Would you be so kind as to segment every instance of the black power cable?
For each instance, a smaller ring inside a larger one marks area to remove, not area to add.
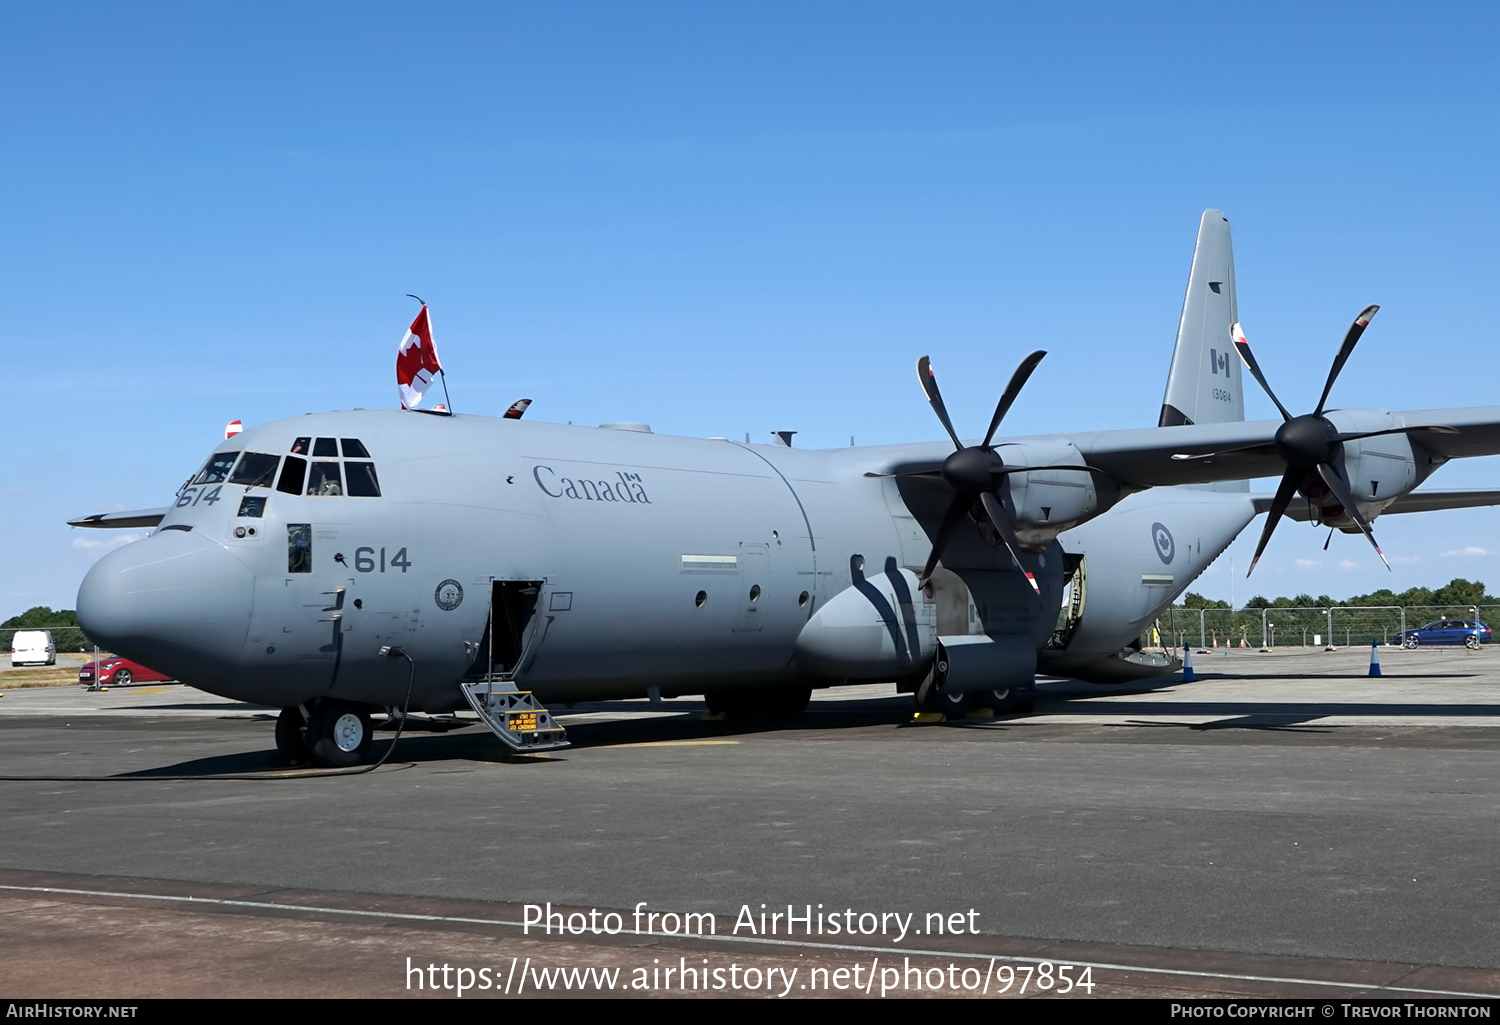
[[[414,686],[415,664],[403,648],[389,646],[381,649],[380,654],[389,657],[405,657],[410,665],[408,689],[396,733],[387,749],[380,759],[370,765],[323,769],[297,769],[289,772],[259,773],[180,775],[118,775],[106,776],[0,775],[0,781],[75,782],[151,782],[174,781],[265,781],[352,776],[372,772],[385,764],[393,752],[403,732]],[[413,762],[397,768],[412,767]]]

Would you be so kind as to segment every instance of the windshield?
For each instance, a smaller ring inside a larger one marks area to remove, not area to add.
[[[245,452],[229,478],[231,484],[251,486],[270,486],[280,459],[277,455],[254,452]]]
[[[228,478],[231,468],[240,454],[237,450],[232,452],[219,452],[214,454],[195,477],[191,480],[190,485],[196,485],[222,483]]]

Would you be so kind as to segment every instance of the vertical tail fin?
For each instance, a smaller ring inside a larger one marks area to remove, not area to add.
[[[1230,224],[1220,210],[1206,209],[1202,217],[1158,426],[1244,421],[1242,366],[1232,347],[1230,329],[1238,320],[1237,301]],[[1226,482],[1213,486],[1214,490],[1246,491],[1248,482]]]

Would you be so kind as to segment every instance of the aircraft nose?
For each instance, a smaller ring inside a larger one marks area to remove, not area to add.
[[[77,616],[84,631],[100,646],[190,684],[211,684],[228,676],[239,660],[249,628],[254,599],[254,578],[242,561],[220,545],[186,531],[166,530],[122,547],[101,558],[85,576],[78,595]]]

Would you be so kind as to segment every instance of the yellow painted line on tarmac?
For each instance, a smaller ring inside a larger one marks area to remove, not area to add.
[[[127,689],[120,689],[119,693],[127,693],[131,695],[146,695],[162,693],[173,689],[173,687],[167,686],[159,686],[157,687],[137,688],[133,687]]]
[[[626,748],[684,747],[689,746],[715,746],[738,745],[741,741],[728,739],[709,739],[707,740],[686,740],[628,743],[609,745],[600,745],[601,747]]]

